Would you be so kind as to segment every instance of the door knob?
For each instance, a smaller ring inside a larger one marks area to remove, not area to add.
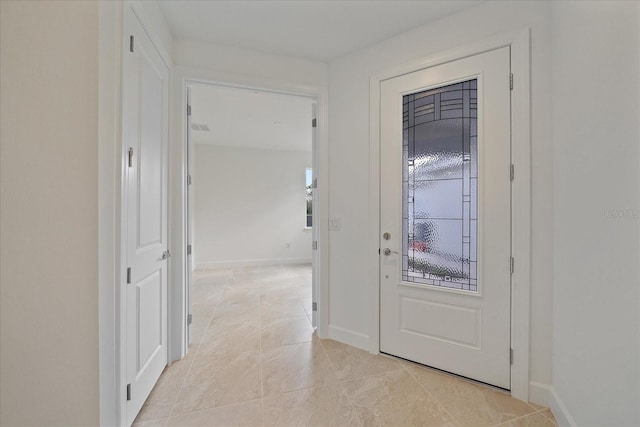
[[[162,260],[164,260],[168,259],[171,255],[170,251],[169,250],[165,250],[162,254]]]
[[[383,251],[384,255],[387,256],[388,256],[393,253],[395,254],[399,254],[398,253],[397,251],[392,251],[391,249],[387,248],[386,247]]]

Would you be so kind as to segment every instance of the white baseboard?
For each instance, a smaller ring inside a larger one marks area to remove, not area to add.
[[[282,265],[305,264],[311,264],[311,258],[284,258],[280,259],[259,259],[237,260],[214,261],[208,262],[199,262],[195,264],[195,270],[206,269],[218,269],[223,268],[244,267],[259,266]]]
[[[563,427],[567,426],[572,427],[577,427],[577,425],[569,412],[567,407],[561,399],[553,386],[546,384],[534,382],[530,382],[529,387],[529,398],[531,402],[550,408],[559,426]]]
[[[561,399],[554,387],[551,387],[551,394],[552,398],[550,402],[550,407],[560,427],[568,426],[573,427],[577,427],[577,424],[569,412],[569,410]]]
[[[333,325],[329,325],[328,330],[328,338],[362,349],[366,351],[369,351],[370,344],[369,335],[362,334],[357,332]]]

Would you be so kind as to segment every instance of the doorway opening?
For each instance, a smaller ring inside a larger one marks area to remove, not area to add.
[[[305,293],[299,314],[308,316],[313,327],[317,326],[318,252],[317,206],[321,200],[314,193],[318,180],[317,100],[312,97],[249,88],[198,82],[187,82],[187,216],[188,249],[186,254],[187,276],[188,329],[189,343],[196,342],[202,337],[212,306],[224,295],[210,292],[213,285],[232,293],[239,289],[254,287],[269,280],[268,285],[281,288],[285,298],[294,299]],[[256,294],[259,302],[261,289],[257,290]],[[287,289],[296,294],[286,296]]]

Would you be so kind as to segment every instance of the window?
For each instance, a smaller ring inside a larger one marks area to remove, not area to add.
[[[305,173],[306,171],[306,177],[305,181],[306,187],[306,228],[312,228],[312,211],[313,189],[313,174],[311,168],[306,168]]]

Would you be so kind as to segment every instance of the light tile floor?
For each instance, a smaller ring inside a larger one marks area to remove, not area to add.
[[[307,265],[295,266],[275,266],[201,271],[195,272],[192,294],[193,308],[192,343],[187,357],[166,368],[134,423],[139,427],[174,426],[405,426],[557,426],[552,413],[546,408],[512,399],[508,394],[421,366],[383,356],[378,356],[332,340],[321,340],[314,335],[311,325],[311,268]]]

